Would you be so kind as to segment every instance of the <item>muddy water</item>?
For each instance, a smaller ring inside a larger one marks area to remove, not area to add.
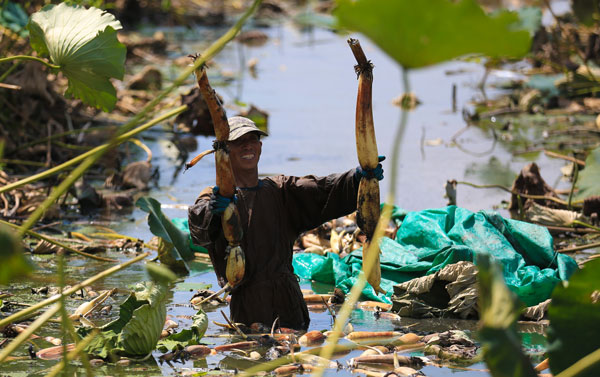
[[[263,140],[263,152],[259,167],[261,174],[320,175],[353,169],[357,164],[354,130],[354,117],[357,83],[353,69],[354,59],[344,37],[319,29],[301,31],[289,23],[263,30],[271,37],[262,47],[252,47],[230,44],[217,58],[218,70],[232,73],[235,78],[228,86],[216,88],[228,104],[236,100],[255,105],[269,113],[269,136]],[[395,204],[411,211],[444,206],[444,184],[449,178],[483,184],[496,183],[509,184],[516,174],[529,160],[513,156],[505,144],[493,141],[492,135],[476,127],[469,127],[452,142],[452,137],[467,126],[461,112],[484,94],[476,87],[484,72],[477,63],[453,62],[409,73],[411,87],[421,103],[409,116],[408,125],[401,145],[394,146],[393,141],[400,119],[400,109],[391,102],[403,92],[399,67],[365,38],[354,34],[360,41],[367,56],[374,64],[373,109],[379,152],[389,157],[383,164],[389,178],[392,148],[400,148],[399,167],[395,193]],[[191,204],[201,189],[214,182],[214,160],[208,157],[186,174],[178,173],[174,161],[174,147],[165,139],[150,144],[154,152],[154,164],[160,167],[159,187],[149,193],[167,206],[164,210],[169,217],[186,217],[183,206]],[[211,356],[204,360],[163,366],[154,361],[125,368],[104,366],[96,370],[99,375],[169,375],[191,368],[219,368],[227,370],[246,367],[252,363],[233,357]],[[416,331],[441,331],[447,329],[474,330],[475,322],[438,320],[420,321],[408,320],[398,323],[377,320],[369,313],[355,311],[351,319],[356,330],[388,330],[409,325]],[[214,274],[207,265],[206,272],[184,278],[184,284],[175,288],[167,312],[184,328],[190,321],[180,316],[192,315],[195,310],[184,305],[190,300],[194,284],[209,283],[216,287]],[[472,210],[497,208],[509,196],[500,190],[480,190],[459,185],[458,204]],[[151,238],[143,212],[135,210],[124,221],[110,224],[117,232],[147,240]],[[142,267],[138,265],[105,280],[94,289],[124,287],[147,278]],[[41,374],[54,363],[24,360],[5,364],[0,374],[20,375]],[[105,268],[104,264],[75,258],[69,261],[69,283],[80,281]],[[421,370],[428,376],[488,376],[486,372],[430,367]],[[173,57],[201,50],[203,30],[185,34],[187,39]],[[541,156],[537,161],[547,181],[553,183],[558,180],[561,163]],[[56,268],[53,258],[35,257],[41,268],[38,287],[51,277]],[[331,314],[311,313],[311,330],[331,329]],[[250,58],[258,58],[256,79],[250,75],[245,65]],[[199,150],[211,149],[212,137],[198,137]],[[209,312],[209,320],[224,322],[218,308]],[[177,41],[183,38],[184,32],[169,29],[166,34]],[[381,184],[383,199],[390,193],[390,183],[388,177]],[[302,287],[324,292],[332,288],[302,283]],[[205,337],[207,344],[221,344],[228,341],[215,337]],[[224,334],[211,321],[207,335]],[[326,375],[353,375],[345,369],[336,372],[328,371]],[[505,73],[497,72],[491,75],[490,82],[499,81]],[[111,252],[109,256],[125,260],[131,256]],[[456,86],[456,107],[452,105],[452,85]],[[488,87],[485,95],[493,96],[499,92]],[[359,351],[339,359],[343,363]],[[483,370],[485,365],[477,364],[470,367]],[[234,115],[237,111],[231,107],[227,114]],[[25,355],[25,347],[18,354]]]

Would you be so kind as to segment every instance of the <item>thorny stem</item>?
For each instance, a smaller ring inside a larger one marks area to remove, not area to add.
[[[62,68],[58,65],[55,65],[44,60],[33,56],[25,55],[14,55],[16,56],[12,56],[4,58],[0,58],[0,64],[3,63],[15,60],[28,60],[35,61],[41,63],[46,66],[53,69],[58,69]]]
[[[68,251],[93,259],[101,261],[117,263],[118,261],[114,259],[106,258],[87,253],[73,248],[61,242],[45,236],[30,230],[25,233],[31,236],[58,246]],[[6,225],[14,228],[19,230],[19,226],[5,221],[0,219],[0,224]]]
[[[142,260],[149,256],[151,252],[146,252],[130,260],[118,265],[112,267],[91,277],[80,283],[73,286],[62,293],[63,296],[68,296],[91,284],[127,267],[134,263]],[[0,320],[0,328],[1,328],[26,316],[46,306],[59,301],[59,295],[55,295],[49,298]]]

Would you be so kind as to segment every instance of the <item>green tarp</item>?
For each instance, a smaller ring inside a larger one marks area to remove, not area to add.
[[[548,299],[554,287],[560,280],[566,280],[579,267],[571,257],[554,252],[552,238],[546,228],[525,222],[502,218],[499,214],[489,211],[474,212],[454,206],[407,213],[395,207],[393,220],[401,224],[395,239],[383,238],[380,245],[382,277],[381,287],[388,292],[387,296],[377,296],[369,284],[362,292],[368,299],[389,302],[393,291],[393,285],[435,272],[447,265],[461,261],[475,262],[477,253],[486,253],[502,264],[506,283],[528,307]],[[302,278],[334,285],[348,293],[356,281],[362,265],[362,249],[358,249],[342,259],[330,253],[325,256],[306,253],[295,254],[293,262],[295,273]]]

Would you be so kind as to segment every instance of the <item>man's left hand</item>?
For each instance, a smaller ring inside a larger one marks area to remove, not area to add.
[[[377,178],[380,182],[384,177],[384,171],[381,162],[385,160],[386,157],[382,155],[377,157],[379,162],[375,168],[371,170],[367,169],[362,169],[360,166],[356,168],[356,171],[354,176],[357,181],[362,177],[371,178]]]

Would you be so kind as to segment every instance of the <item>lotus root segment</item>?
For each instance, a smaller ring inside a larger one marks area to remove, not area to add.
[[[371,240],[375,230],[380,214],[380,199],[379,184],[377,178],[370,178],[362,177],[359,184],[357,203],[357,224],[362,231],[367,235],[367,239]]]
[[[234,287],[239,284],[242,280],[244,276],[245,272],[245,257],[243,252],[240,246],[228,246],[226,250],[227,254],[226,277],[228,282],[230,286]]]
[[[240,244],[242,239],[243,233],[240,217],[237,207],[232,201],[226,208],[222,215],[221,220],[224,235],[230,246],[236,246]]]
[[[235,181],[228,151],[225,149],[218,149],[215,151],[216,173],[216,183],[219,188],[219,194],[225,197],[230,198],[234,196],[235,190]]]

